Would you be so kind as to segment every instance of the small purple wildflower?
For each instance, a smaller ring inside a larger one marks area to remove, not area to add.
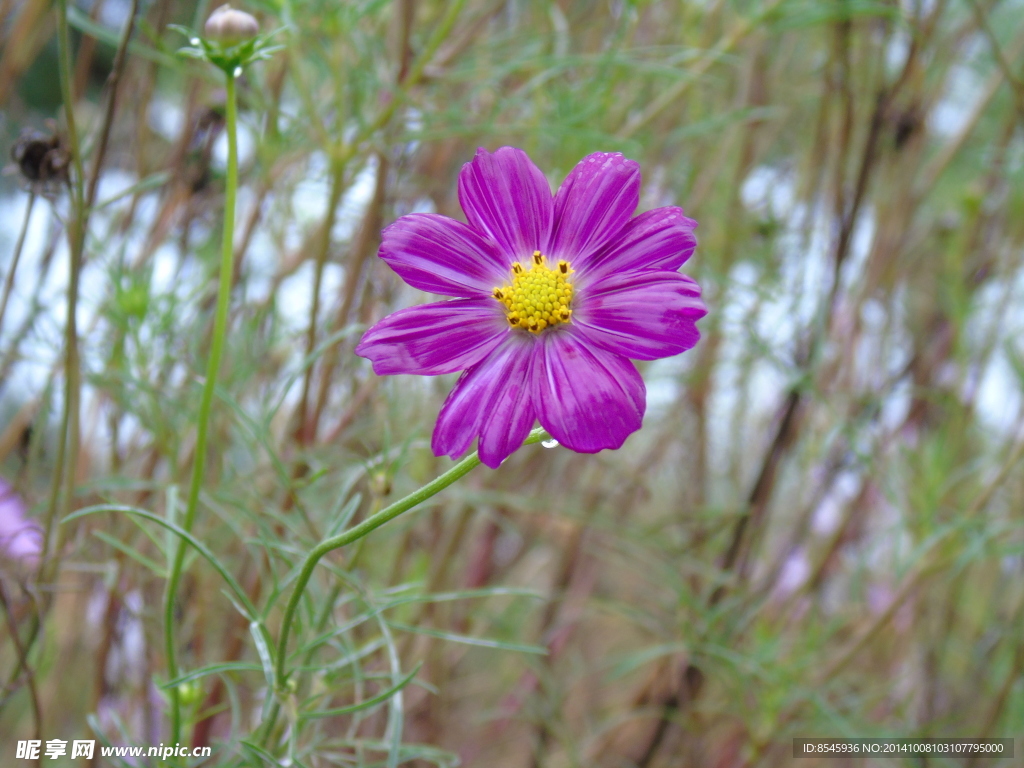
[[[640,166],[618,153],[593,153],[579,162],[553,197],[545,177],[520,148],[504,147],[491,154],[481,148],[459,175],[459,198],[469,225],[435,214],[405,215],[384,230],[379,254],[411,287],[455,298],[405,309],[389,315],[366,332],[355,352],[371,360],[375,373],[435,375],[464,371],[442,408],[431,440],[434,454],[458,457],[478,438],[480,459],[493,469],[522,444],[536,420],[562,445],[585,454],[619,447],[641,424],[645,408],[645,384],[631,360],[650,360],[673,356],[693,347],[700,337],[695,322],[707,313],[694,280],[676,272],[695,249],[694,222],[677,207],[661,207],[631,218],[639,202]]]
[[[31,565],[37,564],[42,552],[42,531],[38,524],[27,518],[28,508],[24,501],[7,482],[0,478],[0,556]]]

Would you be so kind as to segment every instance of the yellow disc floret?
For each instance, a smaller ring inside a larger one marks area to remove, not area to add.
[[[573,271],[567,261],[561,260],[552,268],[548,266],[546,258],[540,251],[534,251],[529,270],[518,262],[513,263],[511,269],[511,285],[494,289],[493,296],[504,305],[509,324],[514,327],[522,328],[533,333],[539,333],[548,327],[569,322],[572,312],[570,305],[573,294],[573,287],[569,279]]]

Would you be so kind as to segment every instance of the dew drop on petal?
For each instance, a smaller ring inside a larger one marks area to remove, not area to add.
[[[555,439],[551,439],[549,440],[545,440],[540,443],[545,448],[554,448],[559,446],[559,442]]]

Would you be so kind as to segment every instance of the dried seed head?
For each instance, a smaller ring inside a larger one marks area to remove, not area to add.
[[[259,33],[259,26],[256,18],[245,12],[232,8],[228,3],[219,7],[211,14],[206,23],[204,30],[207,38],[221,43],[225,45],[233,45],[254,37]]]
[[[18,140],[11,148],[11,157],[16,163],[25,180],[33,184],[46,184],[57,181],[67,181],[71,157],[61,138],[53,126],[50,132],[46,133],[28,128],[23,130]]]

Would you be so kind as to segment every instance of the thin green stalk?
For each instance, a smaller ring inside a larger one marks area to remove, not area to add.
[[[69,276],[64,345],[65,358],[64,365],[65,380],[64,405],[50,498],[44,522],[44,556],[40,562],[39,578],[43,582],[51,581],[56,575],[56,563],[51,561],[50,552],[58,551],[59,547],[50,543],[61,503],[65,509],[70,505],[74,487],[79,438],[78,408],[80,383],[77,326],[77,304],[80,274],[85,237],[84,175],[71,91],[72,74],[66,0],[61,0],[58,5],[58,39],[60,84],[64,103],[69,145],[73,170],[71,189],[71,214],[68,227],[69,255]]]
[[[68,224],[69,264],[69,279],[67,293],[67,317],[64,332],[65,377],[64,400],[50,496],[43,524],[43,555],[40,559],[37,574],[37,583],[47,584],[56,581],[59,559],[50,555],[60,551],[59,542],[53,542],[55,523],[61,508],[66,515],[73,496],[79,444],[79,410],[80,388],[78,342],[76,316],[80,274],[87,222],[84,201],[84,175],[71,91],[72,74],[66,0],[58,0],[57,19],[59,75],[73,173],[70,188],[71,213]],[[34,611],[20,661],[27,665],[28,655],[40,633],[45,615],[49,608],[52,592],[46,590],[41,601],[34,602]]]
[[[234,221],[238,178],[237,141],[237,102],[235,76],[229,72],[226,76],[226,127],[228,143],[228,157],[221,261],[216,311],[206,376],[203,389],[198,418],[195,454],[190,486],[182,528],[190,533],[195,520],[206,460],[210,414],[225,342],[232,281]],[[187,543],[179,539],[166,590],[164,612],[164,633],[168,680],[179,676],[176,657],[174,633],[174,614],[176,593],[179,585]],[[169,690],[171,707],[171,743],[178,743],[181,738],[181,710],[178,689],[174,687]]]
[[[463,477],[481,463],[478,452],[474,451],[437,478],[400,500],[367,518],[361,523],[338,535],[325,540],[312,549],[306,556],[285,610],[277,646],[274,677],[279,690],[286,686],[288,678],[287,652],[289,637],[298,607],[306,587],[320,559],[328,553],[361,539],[374,530],[420,504]],[[272,730],[279,708],[275,701],[263,729],[262,743],[266,744]],[[524,445],[534,444],[550,437],[542,428],[535,428],[525,440]]]

